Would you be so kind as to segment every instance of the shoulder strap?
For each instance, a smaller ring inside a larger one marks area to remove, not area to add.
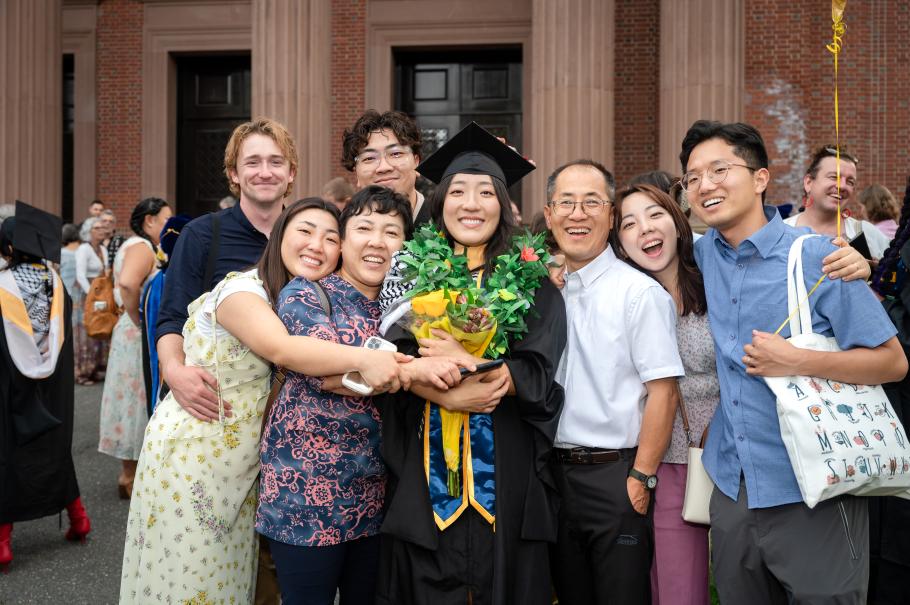
[[[322,285],[319,281],[312,282],[316,289],[317,295],[320,301],[320,306],[327,316],[331,319],[331,312],[332,310],[331,303]]]
[[[682,419],[684,432],[686,437],[687,443],[690,447],[695,446],[691,436],[691,432],[687,412],[683,398],[681,393],[679,391],[678,393],[679,411]]]
[[[220,222],[220,212],[212,214],[212,237],[207,258],[207,264],[203,282],[203,291],[208,291],[210,287],[211,281],[214,275],[219,250],[221,225]]]

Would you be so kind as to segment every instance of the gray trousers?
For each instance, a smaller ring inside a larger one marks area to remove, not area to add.
[[[869,577],[869,527],[867,502],[862,498],[846,496],[820,502],[813,510],[800,503],[761,509],[748,509],[745,486],[741,485],[738,499],[734,502],[715,487],[710,501],[712,565],[721,603],[741,605],[793,604],[865,604]]]

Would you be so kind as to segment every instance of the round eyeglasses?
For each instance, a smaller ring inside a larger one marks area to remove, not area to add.
[[[605,206],[612,203],[611,201],[593,198],[580,201],[563,200],[547,202],[556,215],[565,217],[570,215],[574,212],[576,205],[580,205],[584,213],[589,216],[595,216],[601,214]]]
[[[701,182],[702,175],[706,174],[709,181],[714,184],[720,184],[726,179],[731,167],[742,167],[752,171],[759,169],[748,165],[729,162],[725,160],[719,160],[714,162],[704,171],[690,171],[685,173],[681,179],[681,183],[685,190],[692,192],[698,189]]]
[[[383,157],[387,163],[397,167],[403,165],[409,160],[412,155],[411,150],[405,147],[394,146],[381,151],[372,150],[363,152],[355,157],[355,164],[358,166],[368,170],[374,170],[378,168]]]

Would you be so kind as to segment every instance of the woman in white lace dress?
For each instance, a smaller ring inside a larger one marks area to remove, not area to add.
[[[129,498],[147,421],[145,390],[142,365],[141,332],[139,326],[139,299],[142,286],[158,272],[155,252],[161,229],[172,213],[166,202],[158,198],[145,198],[132,210],[130,225],[136,235],[128,239],[119,249],[114,260],[113,273],[116,301],[124,311],[113,330],[107,373],[101,404],[100,421],[99,451],[122,461],[122,469],[118,481],[120,498]]]

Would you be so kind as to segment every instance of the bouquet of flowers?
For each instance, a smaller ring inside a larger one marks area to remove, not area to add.
[[[527,232],[514,237],[510,250],[496,258],[492,272],[482,281],[482,275],[474,277],[468,269],[467,256],[455,254],[445,237],[430,224],[425,224],[417,230],[413,239],[405,245],[406,253],[399,258],[404,267],[404,279],[413,281],[414,285],[407,295],[411,300],[411,313],[403,319],[403,326],[418,338],[433,338],[431,330],[438,329],[453,335],[470,355],[495,359],[509,351],[509,339],[518,340],[527,332],[526,316],[532,306],[534,294],[541,281],[548,274],[545,264],[548,257],[543,244],[544,234],[534,235]],[[449,494],[456,497],[460,494],[461,478],[459,461],[460,439],[466,413],[440,409],[445,460],[449,472],[448,483]]]

